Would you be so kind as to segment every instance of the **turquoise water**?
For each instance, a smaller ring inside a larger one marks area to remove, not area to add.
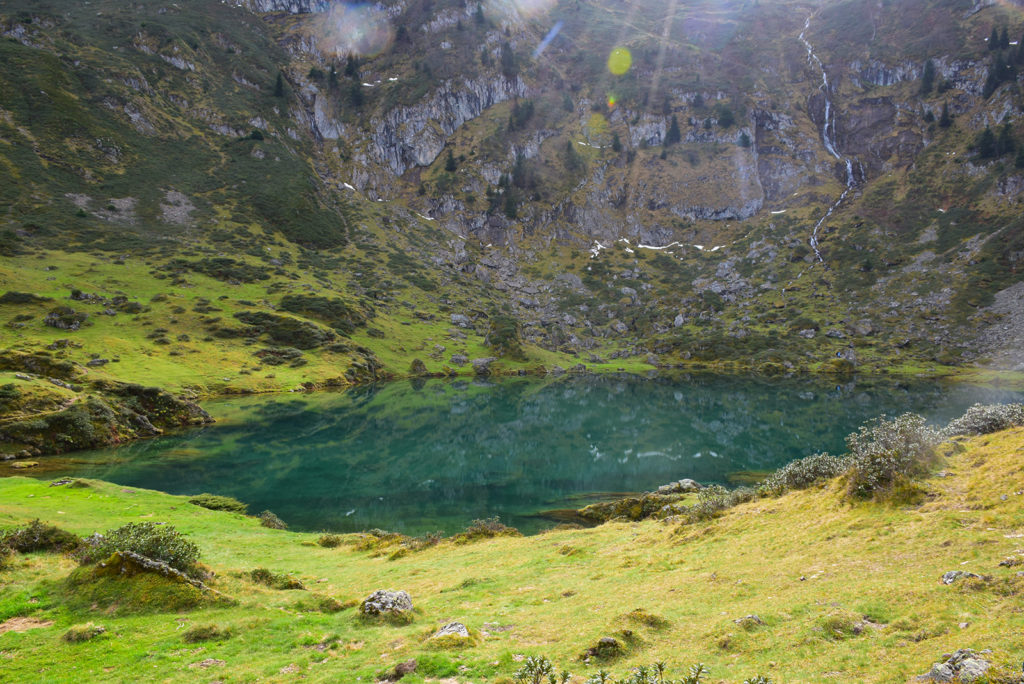
[[[296,529],[346,531],[380,528],[413,534],[461,530],[474,519],[494,516],[529,533],[553,524],[537,514],[550,509],[575,508],[598,499],[644,490],[684,477],[708,482],[737,483],[746,471],[766,471],[818,451],[843,452],[845,436],[870,417],[914,411],[943,424],[976,401],[1021,401],[1021,393],[934,383],[906,384],[860,381],[837,385],[824,379],[776,380],[713,376],[687,376],[674,379],[627,376],[589,376],[552,379],[514,378],[491,382],[435,380],[391,383],[342,393],[240,398],[209,404],[218,424],[117,448],[76,454],[53,463],[46,477],[63,474],[104,479],[125,485],[183,494],[209,492],[233,496],[249,504],[251,513],[270,509]]]

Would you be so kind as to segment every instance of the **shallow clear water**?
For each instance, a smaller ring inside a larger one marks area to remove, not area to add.
[[[647,379],[634,376],[587,376],[552,379],[514,378],[492,382],[435,380],[391,383],[342,393],[239,398],[209,404],[218,424],[112,449],[47,459],[45,476],[76,475],[179,494],[209,492],[233,496],[248,503],[252,512],[272,510],[296,529],[347,531],[381,528],[415,534],[436,530],[459,531],[474,519],[496,516],[528,533],[553,524],[536,514],[549,509],[573,508],[621,493],[647,490],[682,477],[734,485],[749,471],[766,471],[818,451],[843,452],[844,437],[868,418],[914,410],[942,424],[976,401],[1021,401],[1021,393],[937,383],[901,384],[873,380],[836,384],[825,379],[765,379],[713,376]]]

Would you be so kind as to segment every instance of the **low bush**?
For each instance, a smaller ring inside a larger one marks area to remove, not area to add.
[[[336,331],[346,336],[351,334],[360,325],[366,322],[368,316],[362,310],[341,299],[309,295],[285,295],[280,302],[280,310],[304,315],[318,319],[326,323]]]
[[[66,306],[58,306],[47,313],[44,319],[44,324],[48,326],[60,329],[72,331],[78,330],[88,319],[88,313],[78,311]]]
[[[943,438],[941,433],[928,427],[920,415],[908,413],[892,419],[880,418],[865,425],[845,439],[849,450],[850,467],[847,473],[848,481],[848,493],[855,498],[866,498],[883,495],[891,491],[899,483],[925,474],[936,460],[936,448]]]
[[[323,534],[317,541],[318,545],[325,548],[335,548],[341,545],[344,540],[341,535],[333,534]]]
[[[730,493],[726,488],[720,485],[709,485],[699,490],[697,503],[685,508],[685,515],[688,522],[692,523],[711,519],[718,516],[722,511],[728,508],[727,499]]]
[[[453,536],[454,543],[465,543],[476,540],[496,537],[501,536],[521,536],[521,533],[514,527],[507,526],[500,522],[498,517],[474,520],[473,523],[462,532]]]
[[[586,679],[584,684],[669,684],[699,684],[709,676],[708,668],[704,664],[700,663],[691,666],[686,675],[679,679],[667,679],[666,675],[668,668],[664,662],[657,662],[652,664],[635,667],[624,677],[614,677],[607,671],[601,670]],[[518,671],[512,676],[517,684],[564,684],[572,678],[571,673],[564,671],[557,673],[554,664],[544,656],[527,657]],[[770,680],[760,677],[748,681],[754,684],[770,684]]]
[[[221,628],[216,625],[196,625],[185,632],[182,636],[185,643],[196,643],[208,641],[229,639],[232,635],[230,628]]]
[[[247,514],[247,504],[246,504],[232,497],[204,493],[190,498],[189,503],[211,510],[220,510]]]
[[[267,586],[279,590],[303,590],[305,588],[301,581],[288,575],[279,573],[275,573],[265,568],[257,568],[249,572],[249,577],[253,582]]]
[[[37,519],[32,521],[23,527],[16,528],[0,533],[0,547],[23,553],[38,551],[70,552],[76,550],[83,542],[78,536],[54,526],[44,524]],[[4,552],[0,551],[0,557]]]
[[[186,573],[193,573],[200,554],[198,546],[186,538],[172,526],[149,522],[133,523],[108,531],[103,535],[94,535],[89,541],[91,547],[83,556],[83,562],[97,562],[119,551],[129,551],[153,560],[164,562],[171,567]]]
[[[944,431],[947,436],[974,435],[982,435],[1013,427],[1024,425],[1024,404],[1003,404],[983,405],[979,403],[970,407],[964,415],[951,421]]]
[[[818,482],[838,476],[844,473],[849,467],[849,460],[845,457],[831,455],[827,453],[819,453],[789,463],[773,473],[758,487],[758,492],[764,496],[778,496],[790,490],[805,489]]]
[[[288,525],[275,514],[269,510],[265,510],[259,514],[259,516],[261,526],[273,529],[283,530],[288,528]]]
[[[258,334],[266,334],[275,344],[302,349],[311,349],[330,342],[335,339],[335,333],[310,322],[304,321],[286,316],[259,311],[244,311],[233,314],[235,318],[249,326]]]
[[[88,641],[105,633],[106,629],[91,622],[83,624],[71,626],[62,636],[62,640],[69,643],[78,643]]]

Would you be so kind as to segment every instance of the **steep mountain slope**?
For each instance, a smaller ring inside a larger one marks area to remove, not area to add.
[[[3,301],[3,345],[32,352],[56,342],[58,358],[94,363],[89,373],[211,393],[358,381],[390,373],[456,370],[463,357],[497,356],[515,364],[722,362],[769,368],[906,368],[973,361],[1020,368],[1015,346],[1023,233],[1019,194],[1024,184],[1020,86],[1022,11],[1015,3],[921,0],[896,3],[763,1],[467,3],[437,0],[358,5],[300,0],[248,0],[244,2],[7,2],[0,6],[0,213],[3,287],[50,299]]]

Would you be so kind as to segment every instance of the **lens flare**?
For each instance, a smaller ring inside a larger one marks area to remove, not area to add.
[[[375,55],[386,49],[392,41],[394,35],[386,13],[376,6],[356,4],[331,4],[329,10],[321,16],[316,31],[321,50],[340,56],[352,54],[363,56]]]
[[[616,47],[610,53],[607,64],[610,72],[614,75],[624,75],[629,69],[632,62],[632,57],[630,51],[624,47]]]
[[[489,4],[488,9],[496,8],[500,7],[502,9],[510,3],[515,11],[520,17],[527,18],[539,17],[553,9],[557,0],[510,0],[492,0]]]
[[[614,109],[616,102],[616,96],[612,94],[608,96],[607,103],[609,110]]]

